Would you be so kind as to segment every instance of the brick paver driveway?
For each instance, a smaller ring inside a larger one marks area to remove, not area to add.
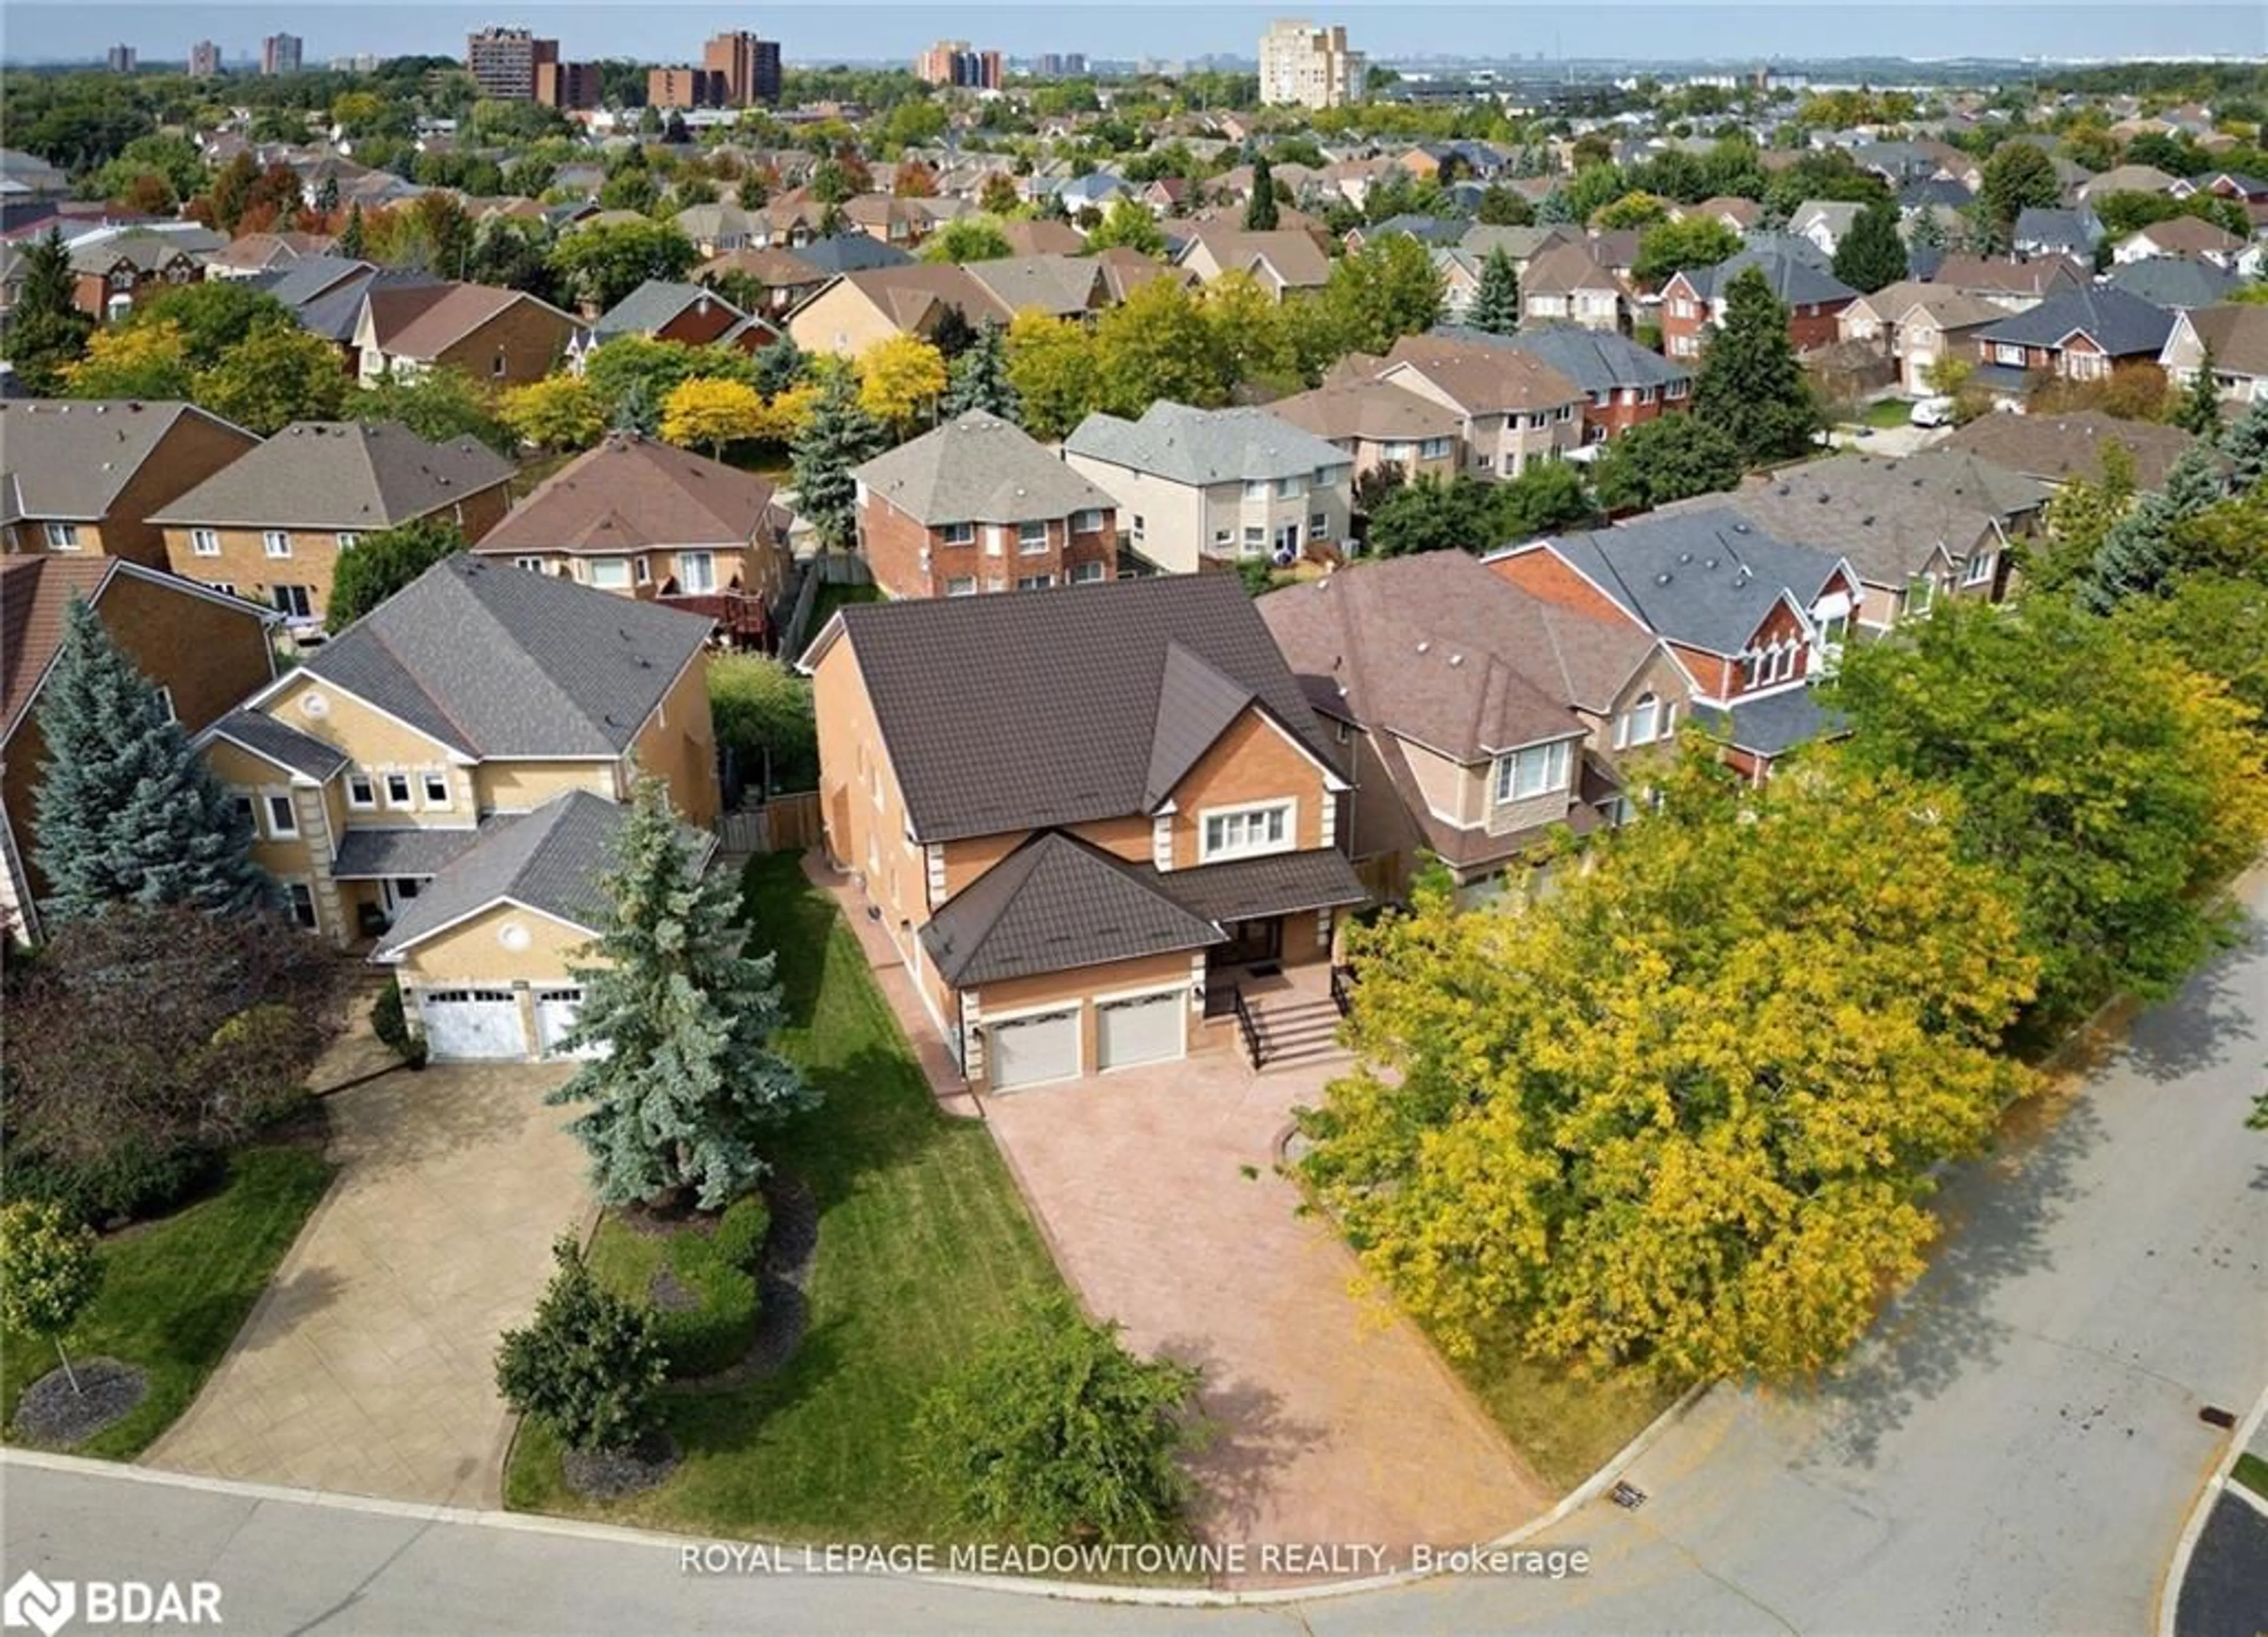
[[[1238,1057],[1219,1053],[988,1099],[987,1114],[1066,1272],[1097,1316],[1121,1320],[1135,1349],[1165,1352],[1204,1367],[1204,1400],[1225,1434],[1198,1462],[1209,1488],[1205,1534],[1223,1542],[1379,1545],[1395,1554],[1416,1544],[1450,1545],[1491,1538],[1542,1513],[1552,1499],[1412,1326],[1352,1292],[1353,1257],[1321,1220],[1296,1215],[1300,1194],[1270,1168],[1293,1105],[1317,1101],[1329,1069],[1254,1076]]]
[[[561,1129],[568,1110],[543,1106],[542,1095],[567,1076],[563,1066],[446,1065],[392,1074],[332,1097],[332,1156],[342,1169],[233,1346],[190,1410],[144,1457],[151,1465],[218,1476],[436,1503],[496,1504],[508,1416],[492,1385],[495,1346],[502,1330],[526,1320],[549,1274],[549,1246],[560,1231],[583,1225],[590,1210],[580,1147]]]

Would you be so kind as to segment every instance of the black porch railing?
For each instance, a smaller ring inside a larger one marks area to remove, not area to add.
[[[1232,984],[1230,988],[1230,1003],[1238,1022],[1240,1035],[1248,1058],[1256,1071],[1265,1066],[1265,1052],[1256,1021],[1244,997],[1241,985]]]
[[[1329,990],[1331,999],[1342,1018],[1351,1015],[1353,982],[1351,968],[1334,964],[1329,972]]]

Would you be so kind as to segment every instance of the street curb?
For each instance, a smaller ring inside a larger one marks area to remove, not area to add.
[[[163,1469],[10,1447],[0,1450],[0,1473],[11,1464],[89,1477],[107,1477],[263,1501],[319,1506],[424,1523],[450,1523],[661,1549],[713,1545],[718,1537],[652,1531],[537,1514],[411,1502],[195,1475]],[[943,1573],[866,1573],[858,1576],[1073,1602],[1189,1608],[1281,1606],[1399,1589],[1445,1576],[1440,1573],[1403,1572],[1304,1587],[1241,1592],[1098,1584]],[[1487,1548],[1514,1549],[1595,1500],[1642,1454],[1689,1413],[1710,1390],[1697,1385],[1668,1408],[1596,1472],[1546,1514],[1484,1545]],[[769,1549],[790,1557],[800,1547],[773,1544]]]
[[[2244,1419],[2231,1434],[2227,1449],[2203,1486],[2158,1588],[2157,1637],[2176,1637],[2180,1595],[2194,1550],[2212,1513],[2228,1486],[2236,1461],[2245,1453],[2268,1415],[2268,1388],[2264,1388]]]

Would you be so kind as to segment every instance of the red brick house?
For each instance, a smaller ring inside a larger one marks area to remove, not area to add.
[[[877,585],[895,598],[957,596],[1101,582],[1116,578],[1116,504],[1110,495],[1063,462],[1014,424],[981,411],[970,411],[856,468],[859,542]]]
[[[1841,281],[1818,260],[1787,249],[1746,250],[1712,267],[1675,272],[1664,285],[1660,307],[1663,350],[1675,363],[1696,364],[1704,350],[1708,332],[1723,325],[1727,292],[1734,279],[1751,266],[1761,270],[1775,296],[1788,307],[1788,332],[1798,352],[1829,347],[1838,339],[1840,313],[1860,293]]]

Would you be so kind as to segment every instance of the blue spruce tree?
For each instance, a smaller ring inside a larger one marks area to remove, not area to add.
[[[117,647],[89,604],[75,596],[66,613],[65,637],[55,670],[43,690],[37,720],[47,748],[33,800],[39,833],[33,858],[49,886],[40,909],[51,922],[90,917],[114,903],[188,904],[216,913],[241,913],[274,905],[275,886],[251,859],[252,827],[189,743],[157,690]]]
[[[975,342],[950,365],[948,387],[941,404],[941,417],[948,419],[975,409],[1005,419],[1016,422],[1021,407],[1019,396],[1008,378],[1005,333],[999,325],[989,322],[982,327]]]
[[[606,1206],[666,1202],[690,1193],[698,1209],[718,1210],[752,1189],[767,1169],[756,1147],[763,1130],[819,1102],[819,1094],[769,1043],[784,1014],[771,955],[747,956],[733,881],[726,875],[703,877],[662,781],[650,777],[639,781],[605,887],[611,907],[593,948],[606,963],[574,972],[587,998],[563,1048],[603,1050],[546,1101],[591,1105],[569,1127],[590,1153],[593,1190]]]

